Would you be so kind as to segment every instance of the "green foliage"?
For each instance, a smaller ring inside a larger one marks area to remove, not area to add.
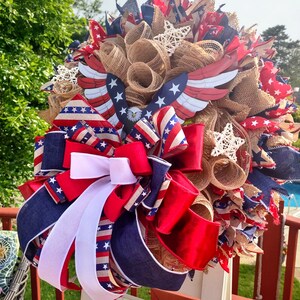
[[[285,76],[290,77],[290,82],[293,87],[300,86],[300,76],[299,72],[300,66],[300,40],[292,40],[286,32],[286,29],[284,25],[276,25],[278,26],[271,27],[265,30],[262,34],[263,39],[266,40],[270,39],[271,37],[275,37],[274,48],[276,49],[277,53],[274,59],[277,63],[278,67],[281,69],[281,73]]]
[[[101,8],[102,2],[102,0],[89,0],[91,1],[83,0],[75,0],[74,3],[73,7],[74,7],[76,13],[79,17],[83,17],[87,20],[92,19],[97,19],[102,12]]]
[[[32,177],[33,162],[33,142],[35,136],[44,132],[48,125],[37,116],[37,110],[42,109],[46,106],[46,96],[38,90],[42,84],[49,80],[53,72],[53,65],[63,61],[64,56],[63,51],[70,42],[72,33],[83,26],[81,21],[75,18],[72,11],[72,0],[2,0],[0,4],[0,121],[0,158],[1,162],[0,175],[0,204],[6,206],[14,205],[19,196],[16,186]]]

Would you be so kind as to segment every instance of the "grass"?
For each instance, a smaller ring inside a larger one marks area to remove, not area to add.
[[[240,264],[239,290],[239,295],[244,297],[251,298],[253,297],[254,278],[255,268],[253,265]],[[55,289],[45,282],[41,280],[41,286],[42,300],[51,300],[55,299]],[[294,278],[293,300],[300,300],[300,281]],[[75,291],[65,291],[65,300],[80,300],[80,293]],[[139,288],[138,291],[138,297],[139,297],[145,300],[150,300],[150,293],[148,288]],[[30,284],[27,284],[24,300],[31,300],[31,295]],[[282,299],[283,287],[284,276],[285,268],[282,268],[281,280],[280,299]]]

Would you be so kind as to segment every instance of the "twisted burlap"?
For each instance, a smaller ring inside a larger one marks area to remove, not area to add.
[[[274,97],[263,91],[258,88],[259,71],[258,69],[257,60],[254,61],[254,66],[247,70],[238,73],[238,74],[231,84],[232,92],[230,95],[230,99],[238,103],[243,105],[247,105],[250,109],[249,115],[255,115],[275,105],[276,101],[275,101]]]
[[[158,6],[154,6],[154,13],[152,22],[151,26],[153,34],[153,36],[164,33],[164,22],[165,18],[162,12]]]
[[[198,43],[192,43],[184,40],[176,49],[172,57],[172,68],[183,68],[187,72],[191,72],[210,64],[216,61],[215,57],[203,47],[198,45]]]
[[[154,93],[162,86],[163,82],[163,78],[149,67],[148,65],[142,62],[135,62],[128,68],[127,75],[127,80],[128,84],[132,91],[136,93],[145,97],[145,99],[150,100]]]
[[[188,173],[185,174],[188,179],[193,182],[193,183],[198,189],[200,191],[204,190],[209,184],[211,180],[212,176],[211,171],[211,167],[208,161],[203,157],[202,158],[202,171],[200,171]]]
[[[48,96],[48,101],[49,109],[42,111],[39,112],[39,116],[47,122],[47,123],[52,124],[52,123],[55,118],[60,112],[65,105],[77,94],[80,94],[82,91],[81,87],[72,83],[69,81],[58,81],[54,83],[53,92],[53,93]]]
[[[142,62],[146,64],[154,71],[164,78],[166,73],[170,68],[170,60],[167,51],[163,48],[162,48],[158,42],[141,38],[134,43],[128,50],[127,55],[129,63]]]
[[[208,221],[213,221],[214,214],[213,209],[213,207],[210,201],[206,198],[204,194],[200,192],[200,193],[195,200],[191,206],[191,210],[192,210],[197,214],[205,219],[210,220]]]
[[[129,86],[125,89],[126,100],[128,104],[129,107],[135,106],[141,109],[145,108],[147,104],[147,98],[143,95],[135,91]]]
[[[118,45],[112,42],[105,42],[101,44],[100,50],[95,50],[94,53],[100,60],[108,73],[110,73],[116,76],[121,79],[124,83],[126,83],[127,75],[127,71],[130,65],[130,64],[127,59],[124,51],[121,46]]]
[[[146,39],[152,39],[153,36],[151,27],[144,21],[143,21],[129,30],[129,31],[126,35],[124,40],[125,42],[127,52],[128,51],[136,41],[143,38]]]

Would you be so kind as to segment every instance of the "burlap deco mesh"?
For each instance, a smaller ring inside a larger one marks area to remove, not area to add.
[[[210,201],[200,192],[199,194],[193,203],[190,208],[193,211],[198,215],[205,219],[210,220],[208,221],[213,221],[214,214],[213,209],[213,207]]]
[[[261,194],[261,190],[254,186],[253,184],[246,183],[241,187],[243,187],[245,195],[251,198],[253,197],[257,197],[260,192]]]
[[[209,160],[212,170],[212,176],[211,183],[215,186],[223,190],[232,190],[238,188],[245,183],[247,178],[247,174],[238,164],[224,156],[217,156],[219,157],[214,157]]]
[[[228,22],[229,26],[237,30],[238,31],[240,30],[239,21],[238,17],[236,13],[237,12],[226,12],[226,14],[228,18]]]
[[[125,89],[126,101],[127,102],[129,107],[135,106],[141,109],[145,108],[147,104],[147,100],[145,96],[135,91],[129,86]]]
[[[161,87],[163,83],[163,79],[160,75],[155,72],[146,64],[142,62],[134,62],[129,68],[127,72],[127,81],[132,91],[142,95],[147,99],[151,100],[152,95]]]
[[[197,188],[200,192],[201,191],[206,188],[209,184],[211,180],[212,176],[211,171],[211,167],[207,160],[206,159],[202,157],[202,171],[201,171],[186,173],[185,174],[188,179],[193,182],[193,183]]]
[[[164,22],[165,18],[162,12],[158,6],[154,6],[154,13],[152,22],[151,26],[152,28],[153,36],[164,33]]]
[[[280,146],[290,146],[292,145],[292,141],[289,140],[282,136],[273,136],[273,135],[269,137],[266,143],[266,144],[268,148]]]
[[[152,230],[148,229],[146,235],[146,241],[145,239],[146,244],[151,252],[159,263],[168,269],[172,271],[181,272],[189,271],[190,269],[182,263],[165,248],[163,246],[159,241],[156,236],[154,232]]]
[[[39,112],[39,116],[43,119],[48,123],[51,124],[55,118],[60,112],[65,105],[77,94],[81,93],[82,91],[81,87],[72,83],[68,81],[58,81],[54,83],[53,89],[54,93],[49,95],[48,97],[48,101],[49,109],[42,111]]]
[[[272,96],[262,90],[258,89],[258,84],[259,72],[257,64],[249,70],[243,72],[240,76],[245,75],[241,82],[236,85],[233,90],[233,93],[230,94],[230,98],[238,103],[249,106],[250,108],[250,115],[255,115],[275,105],[276,101]]]
[[[126,52],[126,47],[125,42],[123,37],[119,35],[115,35],[117,36],[107,38],[106,37],[105,42],[109,42],[114,44],[121,48],[125,54]]]
[[[108,73],[110,73],[116,76],[121,79],[124,83],[126,83],[127,75],[127,71],[130,65],[126,57],[123,49],[119,46],[111,42],[105,42],[101,44],[100,50],[95,50],[94,53],[100,60]]]
[[[204,40],[196,43],[196,45],[197,45],[203,49],[207,54],[209,54],[214,57],[215,61],[217,61],[221,59],[224,55],[224,51],[223,47],[219,42],[212,40]]]
[[[229,99],[230,98],[225,98],[214,102],[216,104],[218,108],[223,109],[224,109],[231,114],[234,119],[238,122],[241,122],[245,120],[249,114],[250,112],[250,107],[246,105],[238,103]]]
[[[180,45],[175,51],[172,57],[172,68],[179,67],[183,68],[187,72],[195,71],[196,70],[212,63],[215,62],[214,56],[209,53],[205,51],[205,49],[197,44],[192,43],[184,40]]]
[[[143,21],[129,30],[129,31],[126,35],[124,40],[125,42],[127,52],[128,51],[134,43],[138,40],[143,38],[148,39],[152,39],[153,36],[151,27],[144,21]]]
[[[158,42],[141,38],[134,43],[132,47],[130,47],[127,53],[128,60],[130,63],[141,62],[146,64],[154,71],[160,75],[164,78],[167,71],[171,68],[170,64],[170,60],[168,54],[166,50],[160,46]]]

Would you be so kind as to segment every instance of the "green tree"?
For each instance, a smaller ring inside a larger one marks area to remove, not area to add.
[[[19,194],[16,188],[19,184],[32,177],[33,162],[33,141],[35,136],[44,132],[48,125],[38,117],[37,111],[46,106],[46,96],[39,91],[40,86],[51,78],[53,71],[53,65],[62,62],[64,56],[63,51],[71,40],[71,34],[83,26],[82,21],[75,17],[72,8],[73,0],[1,0],[0,5],[0,127],[0,159],[1,163],[0,172],[0,205],[13,205]]]
[[[262,34],[263,39],[266,40],[270,39],[271,37],[275,37],[274,48],[276,49],[277,53],[274,59],[281,71],[284,76],[290,77],[290,82],[294,87],[300,85],[300,76],[299,72],[300,66],[300,40],[292,40],[286,32],[286,27],[283,25],[276,25],[265,30]]]
[[[76,13],[79,17],[83,17],[87,20],[97,18],[102,12],[101,8],[102,4],[102,0],[75,0],[74,3],[73,7],[74,7]]]

